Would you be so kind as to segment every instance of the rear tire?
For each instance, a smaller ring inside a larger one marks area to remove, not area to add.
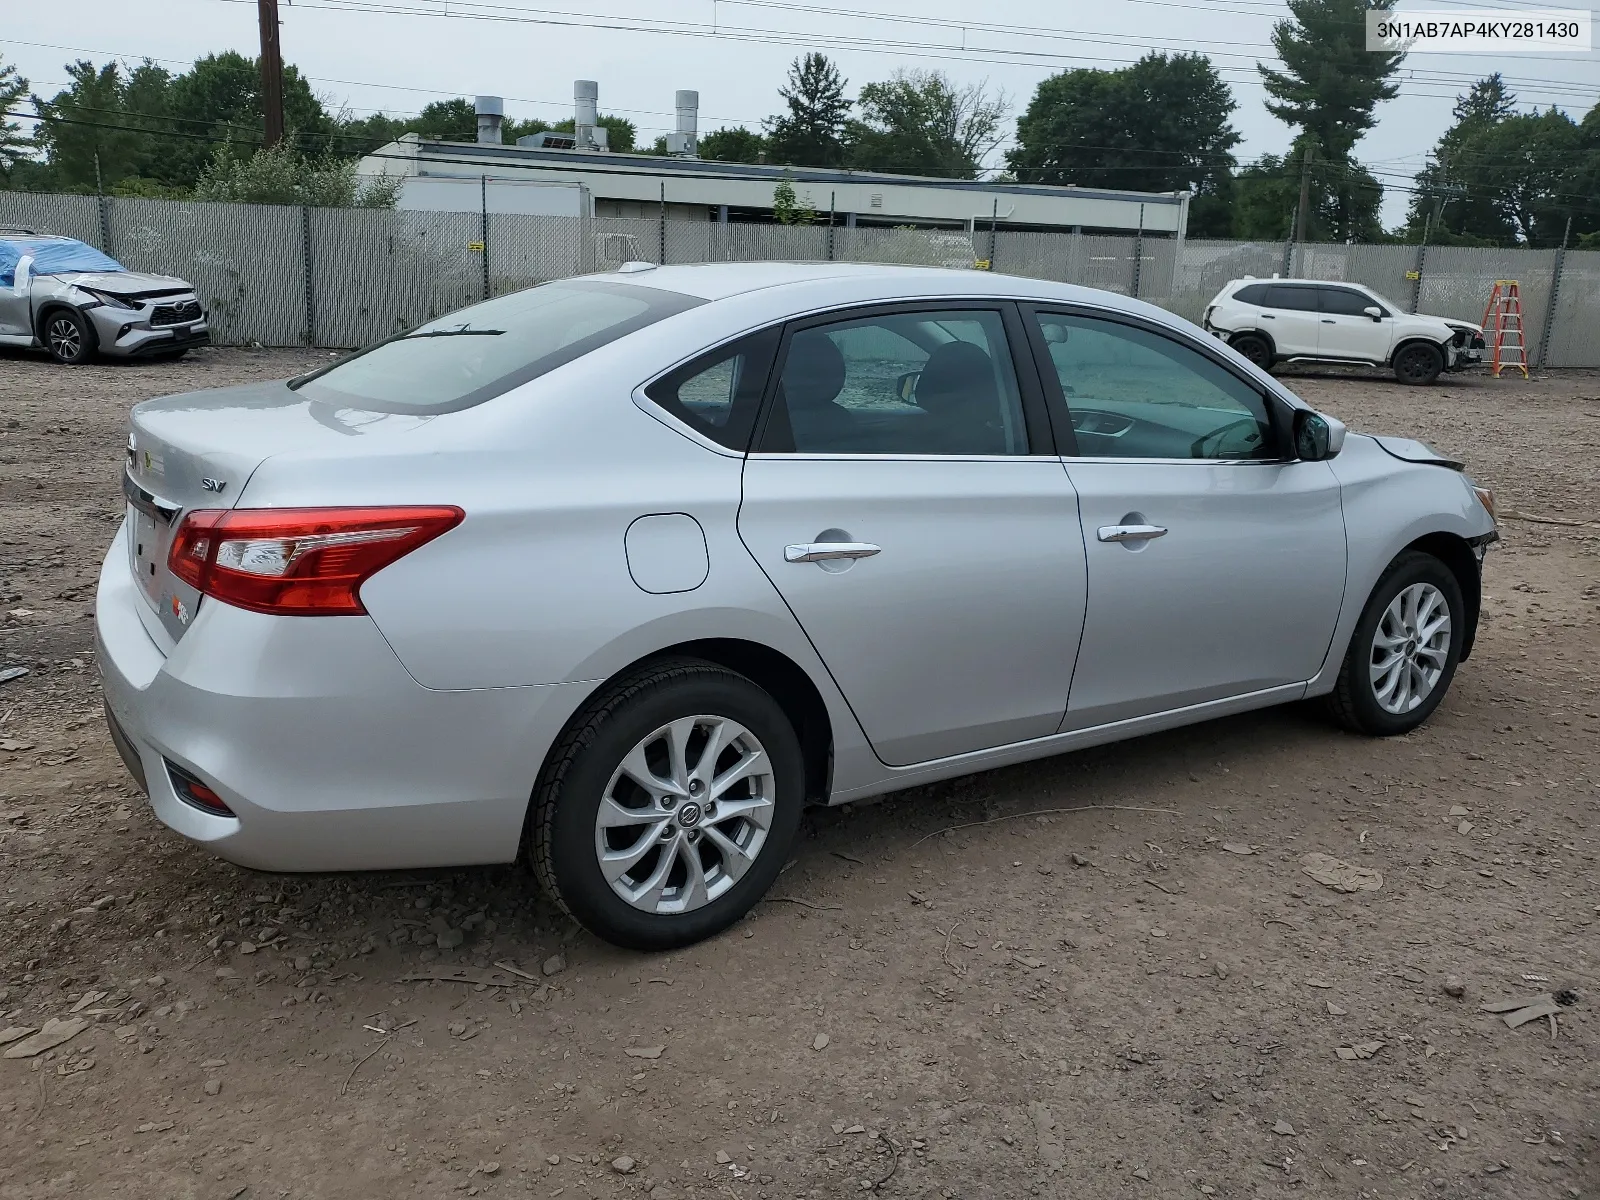
[[[1393,367],[1396,378],[1402,384],[1418,386],[1431,384],[1443,370],[1444,358],[1438,347],[1425,342],[1417,342],[1403,347],[1394,357]]]
[[[1264,371],[1270,370],[1273,358],[1271,348],[1266,339],[1257,334],[1242,334],[1233,339],[1230,344],[1239,353],[1254,365]]]
[[[1399,555],[1378,581],[1357,624],[1335,686],[1325,701],[1330,716],[1348,730],[1372,736],[1392,736],[1407,733],[1421,725],[1440,704],[1451,682],[1460,657],[1466,624],[1466,607],[1455,575],[1442,561],[1426,553],[1411,551]],[[1442,614],[1447,623],[1441,630],[1433,628]]]
[[[65,365],[82,365],[92,360],[97,352],[98,341],[92,325],[83,314],[72,308],[57,308],[47,313],[42,323],[41,335],[46,349],[56,361]]]
[[[704,661],[678,660],[653,665],[611,687],[576,717],[552,751],[532,799],[528,835],[531,865],[541,885],[567,913],[596,935],[621,947],[663,951],[693,943],[718,933],[745,915],[764,895],[789,857],[798,831],[804,795],[804,771],[800,743],[782,707],[763,689],[743,676]],[[743,771],[736,783],[715,783]]]

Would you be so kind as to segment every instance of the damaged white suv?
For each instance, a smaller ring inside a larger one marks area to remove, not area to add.
[[[1442,371],[1456,371],[1481,364],[1486,343],[1480,325],[1402,311],[1396,304],[1359,284],[1293,279],[1262,280],[1246,277],[1226,284],[1206,309],[1203,326],[1264,371],[1283,361],[1321,361],[1391,368],[1401,384],[1431,384]]]

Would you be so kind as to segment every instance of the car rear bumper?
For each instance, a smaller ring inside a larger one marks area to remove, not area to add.
[[[128,566],[125,527],[114,541],[101,572],[96,605],[97,650],[111,737],[159,819],[183,836],[244,867],[286,872],[447,866],[511,861],[518,851],[526,808],[544,752],[587,689],[584,684],[433,692],[409,676],[369,617],[271,617],[206,600],[169,658],[147,632],[139,610],[146,603]],[[234,816],[203,810],[179,797],[168,764],[196,776],[220,796]]]

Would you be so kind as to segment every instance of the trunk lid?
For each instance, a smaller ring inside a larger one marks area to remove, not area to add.
[[[123,487],[128,510],[130,567],[152,612],[171,639],[180,640],[204,598],[170,572],[166,560],[176,528],[190,510],[232,508],[258,466],[272,455],[334,444],[348,445],[351,436],[408,431],[427,423],[428,417],[337,410],[324,403],[308,401],[281,380],[166,397],[141,403],[132,410]]]

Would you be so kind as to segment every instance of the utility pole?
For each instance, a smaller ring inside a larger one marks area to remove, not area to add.
[[[265,126],[264,147],[269,148],[279,143],[284,135],[282,64],[279,37],[278,0],[257,0],[260,31],[260,66],[262,85],[262,104]]]
[[[1310,183],[1313,146],[1308,142],[1304,150],[1294,241],[1303,243],[1307,240],[1310,200]]]

